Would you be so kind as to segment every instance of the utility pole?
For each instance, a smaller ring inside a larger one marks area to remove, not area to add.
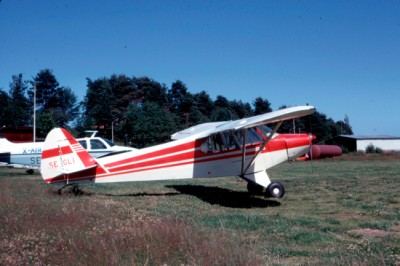
[[[36,80],[34,83],[34,101],[33,118],[33,142],[36,142]]]

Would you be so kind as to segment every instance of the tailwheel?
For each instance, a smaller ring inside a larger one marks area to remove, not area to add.
[[[82,194],[82,192],[77,184],[76,184],[74,185],[73,186],[72,191],[75,196]]]
[[[70,193],[74,194],[75,196],[82,195],[83,193],[83,191],[79,188],[78,184],[67,184],[57,190],[57,192],[60,196],[62,194],[62,190],[67,187],[71,187],[72,185],[72,187],[69,192]]]
[[[247,184],[247,189],[250,194],[255,195],[262,195],[264,188],[264,187],[253,182],[249,181]]]
[[[284,196],[285,192],[284,186],[280,183],[278,182],[273,182],[267,187],[266,196],[268,197],[277,198],[281,198]]]

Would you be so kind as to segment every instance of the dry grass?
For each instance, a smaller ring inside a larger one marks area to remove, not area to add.
[[[60,196],[52,189],[42,185],[39,176],[16,175],[8,176],[12,171],[2,169],[0,180],[1,192],[0,197],[1,203],[0,256],[0,265],[20,265],[29,264],[48,265],[155,265],[167,264],[210,265],[253,265],[261,263],[261,259],[255,252],[242,250],[229,235],[218,231],[199,230],[190,224],[176,218],[155,216],[151,208],[154,199],[160,200],[168,194],[156,194],[139,193],[135,195],[112,195],[99,192],[87,192],[77,197],[67,193]],[[147,209],[144,205],[138,209],[130,205],[130,197],[148,198]]]
[[[258,265],[398,265],[400,261],[400,192],[400,162],[388,156],[377,156],[371,157],[354,156],[337,159],[286,164],[269,171],[271,176],[285,184],[287,193],[284,199],[278,201],[249,196],[245,190],[245,183],[238,178],[230,178],[160,182],[98,185],[83,188],[84,194],[77,197],[65,192],[61,197],[55,193],[55,189],[43,183],[39,175],[28,176],[20,170],[0,168],[0,265],[22,265],[26,264],[49,265]],[[370,232],[369,236],[359,232]]]

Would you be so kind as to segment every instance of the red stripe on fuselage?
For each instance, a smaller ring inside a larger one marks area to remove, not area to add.
[[[191,142],[181,145],[160,150],[126,159],[108,164],[105,167],[112,173],[123,172],[140,171],[156,169],[194,163],[194,164],[206,162],[237,158],[241,158],[242,154],[241,149],[226,150],[214,153],[205,153],[200,150],[201,141],[197,141],[195,142]],[[285,142],[286,138],[281,138],[277,137],[269,142],[266,148],[263,152],[270,152],[282,150],[285,150],[287,146]],[[259,144],[246,146],[246,156],[250,156],[255,155],[260,146]],[[302,144],[305,141],[298,141],[295,143],[293,141],[300,137],[304,138],[304,133],[300,136],[296,135],[291,144]],[[182,148],[190,148],[185,152]],[[296,147],[298,146],[290,145],[292,147]],[[175,153],[180,152],[179,155]]]
[[[161,156],[167,156],[167,155],[179,152],[190,149],[194,149],[196,144],[195,145],[196,141],[193,141],[179,145],[147,153],[136,156],[119,161],[113,162],[106,165],[105,166],[106,168],[110,168],[124,164],[135,163],[135,162],[150,159]]]

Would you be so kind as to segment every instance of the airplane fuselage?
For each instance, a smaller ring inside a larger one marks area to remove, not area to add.
[[[40,169],[41,156],[43,148],[43,142],[31,143],[13,143],[4,141],[1,148],[0,155],[0,162],[7,164],[18,165],[28,168],[35,169]]]
[[[42,154],[41,173],[45,182],[66,185],[75,185],[81,183],[101,183],[165,180],[233,176],[239,176],[247,181],[247,188],[250,193],[258,194],[265,189],[267,195],[276,198],[282,197],[285,191],[283,185],[278,182],[271,182],[266,170],[280,163],[293,160],[302,155],[306,154],[311,144],[311,137],[307,134],[276,134],[283,121],[311,114],[316,110],[311,106],[298,106],[232,121],[205,123],[188,128],[171,135],[173,141],[147,148],[95,159],[89,154],[67,130],[60,128],[56,128],[49,132],[46,138],[44,150]],[[273,129],[268,128],[266,124],[274,125]]]
[[[0,142],[0,163],[7,165],[17,166],[19,167],[31,169],[40,169],[42,152],[43,150],[44,142],[13,143],[1,137]],[[94,158],[97,158],[111,153],[130,150],[137,150],[132,148],[114,145],[108,141],[108,143],[105,139],[98,137],[92,137],[88,138],[82,138],[78,139],[78,142],[85,147]]]
[[[216,177],[225,176],[240,176],[264,171],[276,165],[307,153],[310,143],[309,134],[277,134],[260,153],[258,157],[244,173],[243,168],[249,165],[259,150],[261,143],[247,144],[243,152],[243,147],[221,148],[215,151],[204,149],[207,138],[199,139],[183,139],[118,155],[97,159],[97,167],[87,170],[84,174],[80,172],[44,179],[49,183],[71,183],[90,182],[97,183],[162,180]],[[47,162],[49,168],[68,167],[69,164],[74,164],[74,160],[66,158],[61,162],[56,158],[52,161]],[[270,180],[266,180],[265,185],[269,184]]]

